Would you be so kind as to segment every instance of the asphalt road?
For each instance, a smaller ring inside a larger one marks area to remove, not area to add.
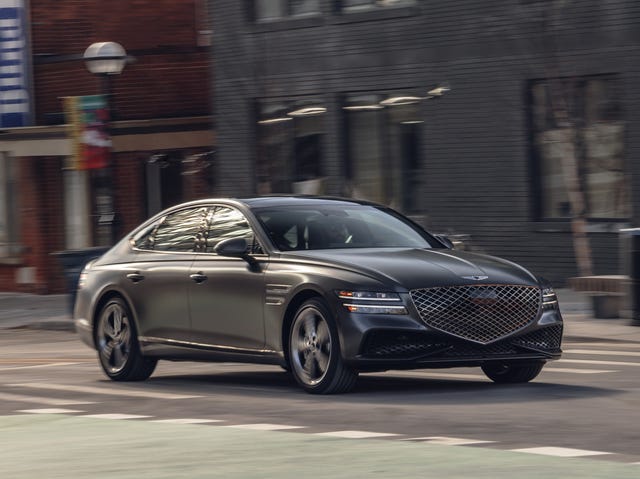
[[[640,477],[640,343],[628,341],[565,342],[563,359],[549,364],[534,382],[523,385],[495,385],[477,369],[429,370],[362,375],[354,393],[335,396],[312,396],[301,391],[287,373],[275,367],[228,363],[214,364],[162,362],[147,382],[125,384],[108,381],[101,373],[94,352],[79,342],[73,333],[57,331],[5,330],[0,332],[0,435],[2,442],[0,477],[14,478],[51,477],[328,477],[521,477]]]

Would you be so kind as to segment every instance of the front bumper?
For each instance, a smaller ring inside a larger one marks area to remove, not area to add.
[[[561,348],[563,329],[562,317],[558,310],[543,312],[533,321],[521,329],[489,343],[484,344],[464,339],[430,327],[418,319],[410,317],[385,317],[349,314],[341,318],[343,357],[352,367],[361,371],[372,371],[390,369],[442,368],[468,366],[478,366],[488,362],[513,361],[543,361],[559,359],[562,353]]]

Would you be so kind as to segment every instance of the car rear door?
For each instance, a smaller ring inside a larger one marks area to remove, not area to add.
[[[191,328],[189,313],[188,292],[190,268],[195,256],[195,244],[202,231],[208,208],[200,206],[176,210],[161,219],[142,236],[134,239],[138,253],[135,261],[126,273],[127,294],[129,295],[139,323],[139,335],[154,342],[158,340],[188,341]]]

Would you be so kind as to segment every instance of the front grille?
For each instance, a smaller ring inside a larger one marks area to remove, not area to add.
[[[517,355],[527,351],[521,347],[529,348],[551,353],[558,352],[560,348],[562,335],[562,324],[546,327],[526,334],[487,345],[474,344],[455,339],[448,339],[438,333],[379,331],[371,332],[367,337],[362,347],[361,353],[363,357],[377,359],[416,359],[420,358],[441,359],[478,359]]]
[[[535,287],[511,285],[468,285],[466,286],[440,287],[413,290],[410,292],[412,300],[422,319],[428,326],[455,336],[483,344],[495,341],[519,330],[536,319],[541,301],[541,293],[539,288]]]

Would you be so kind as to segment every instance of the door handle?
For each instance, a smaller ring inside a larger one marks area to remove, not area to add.
[[[202,283],[208,279],[208,277],[201,272],[197,272],[199,273],[192,274],[191,273],[190,278],[194,281],[199,284]]]
[[[133,283],[137,283],[143,280],[144,278],[145,277],[141,274],[137,272],[133,273],[131,273],[126,275],[127,279],[131,280]]]

